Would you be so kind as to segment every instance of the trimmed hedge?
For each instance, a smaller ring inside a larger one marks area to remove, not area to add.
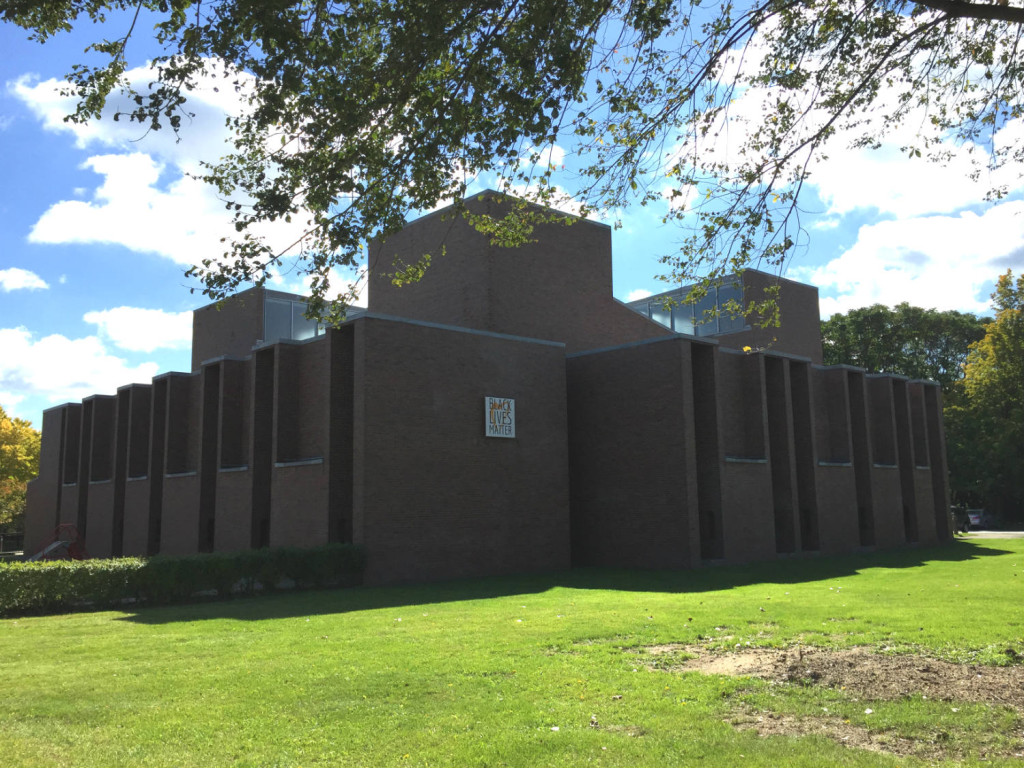
[[[349,544],[332,544],[316,548],[279,548],[204,554],[182,557],[123,558],[76,561],[48,561],[0,563],[0,616],[52,613],[122,607],[127,601],[153,605],[274,590],[285,584],[301,589],[358,585],[365,565],[365,554],[361,546]]]

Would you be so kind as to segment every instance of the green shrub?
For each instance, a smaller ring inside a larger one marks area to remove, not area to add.
[[[241,581],[244,575],[240,567],[240,559],[235,553],[213,553],[194,558],[202,576],[201,580],[206,589],[214,589],[219,596],[226,597],[231,595],[235,590],[236,585]]]
[[[181,602],[215,595],[224,598],[236,593],[250,594],[258,588],[269,591],[291,582],[298,588],[318,588],[328,586],[350,586],[358,583],[365,565],[364,551],[358,545],[332,544],[316,548],[281,548],[202,554],[184,557],[157,556],[150,558],[125,558],[78,561],[52,561],[0,563],[0,616],[52,613],[75,610],[120,607],[124,602],[135,600],[152,605]]]
[[[257,584],[265,591],[271,591],[276,590],[279,584],[288,576],[287,555],[288,548],[279,548],[256,550],[255,567],[253,573]]]

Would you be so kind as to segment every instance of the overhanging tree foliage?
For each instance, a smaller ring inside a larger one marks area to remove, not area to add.
[[[847,364],[864,368],[871,372],[890,373],[940,382],[945,396],[950,396],[953,384],[962,379],[970,345],[984,338],[986,325],[992,318],[980,318],[970,313],[924,309],[904,302],[891,309],[879,304],[834,315],[822,324],[823,360],[825,364]]]
[[[667,218],[690,228],[678,252],[665,257],[665,278],[674,282],[724,274],[759,260],[778,265],[788,256],[799,231],[797,200],[812,160],[836,135],[865,146],[909,120],[923,128],[905,151],[941,160],[947,137],[981,146],[979,170],[1024,160],[1024,146],[999,143],[1000,128],[1024,115],[1020,53],[1024,8],[1006,1],[993,4],[963,0],[758,0],[738,7],[727,1],[705,7],[697,0],[300,0],[219,0],[203,3],[178,0],[1,0],[3,18],[23,27],[41,41],[88,18],[127,14],[119,35],[92,46],[104,62],[76,67],[69,77],[80,104],[72,120],[96,119],[111,92],[122,87],[132,41],[147,23],[166,53],[154,60],[158,78],[151,90],[134,94],[135,108],[122,116],[150,129],[184,130],[188,91],[212,72],[248,96],[250,110],[231,120],[236,151],[224,159],[210,158],[206,174],[234,211],[236,232],[223,258],[194,269],[214,298],[246,281],[262,282],[281,259],[297,253],[313,277],[314,311],[322,312],[330,267],[358,264],[366,239],[398,229],[408,212],[462,196],[469,178],[492,171],[523,195],[542,204],[554,201],[555,146],[578,154],[579,173],[571,192],[585,211],[672,199]],[[295,243],[271,243],[254,234],[258,223],[300,217],[306,234]],[[734,101],[754,93],[765,111],[743,125],[729,121]],[[507,231],[529,236],[521,220]],[[728,131],[741,134],[729,147]]]

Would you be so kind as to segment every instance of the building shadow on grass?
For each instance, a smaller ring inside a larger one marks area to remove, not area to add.
[[[955,562],[1013,553],[1007,550],[959,538],[949,545],[929,548],[912,548],[831,556],[802,556],[744,565],[715,565],[693,570],[635,570],[583,567],[554,573],[502,576],[425,584],[373,587],[358,587],[312,591],[284,590],[265,595],[164,606],[142,607],[120,620],[152,625],[220,619],[249,621],[344,613],[409,606],[478,600],[541,593],[554,588],[589,589],[668,593],[695,593],[724,590],[762,583],[783,584],[804,583],[851,576],[868,569],[881,568],[893,569],[918,567],[930,562]]]

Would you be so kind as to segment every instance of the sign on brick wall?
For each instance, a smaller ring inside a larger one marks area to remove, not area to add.
[[[515,399],[487,396],[485,400],[485,436],[490,437],[515,438]]]

